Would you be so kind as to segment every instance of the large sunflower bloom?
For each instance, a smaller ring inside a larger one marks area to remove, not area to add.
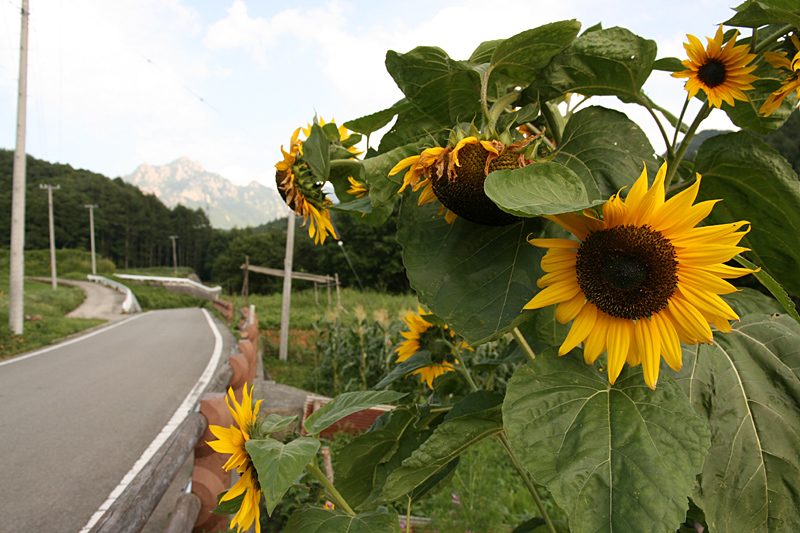
[[[210,447],[220,453],[232,455],[222,467],[227,471],[235,468],[241,476],[235,485],[221,498],[220,502],[231,500],[244,493],[241,507],[231,520],[230,529],[238,523],[238,532],[249,529],[252,524],[256,524],[256,532],[260,533],[260,511],[259,507],[262,493],[252,461],[246,449],[245,444],[249,439],[256,422],[261,400],[253,405],[251,393],[245,384],[243,391],[243,399],[241,405],[237,402],[233,390],[229,388],[228,395],[226,402],[236,425],[229,428],[214,425],[210,425],[208,429],[220,440],[207,442]]]
[[[735,46],[738,31],[723,47],[723,32],[721,24],[714,39],[707,38],[708,45],[705,49],[700,40],[692,35],[687,35],[690,43],[683,44],[690,58],[681,62],[688,70],[672,73],[673,78],[689,78],[685,85],[690,100],[701,89],[706,95],[709,106],[721,107],[723,100],[733,107],[736,100],[749,101],[743,91],[755,88],[749,84],[759,78],[750,74],[757,66],[747,66],[757,55],[748,53],[749,45]]]
[[[429,348],[428,343],[431,338],[442,335],[441,326],[434,325],[423,318],[427,313],[419,306],[417,312],[409,311],[403,319],[410,331],[400,332],[406,340],[400,343],[396,350],[398,356],[396,362],[399,363],[405,361],[420,350]],[[415,370],[410,374],[419,375],[421,382],[425,383],[433,391],[433,383],[436,378],[446,372],[455,370],[453,363],[458,363],[453,354],[450,350],[448,354],[432,353],[432,358],[435,364]],[[468,345],[462,341],[457,344],[459,349],[467,349]],[[452,340],[456,336],[450,329],[444,326]]]
[[[771,94],[760,108],[759,113],[765,116],[769,116],[780,106],[784,99],[794,91],[797,91],[796,99],[800,98],[800,40],[795,34],[790,38],[798,51],[790,62],[786,53],[764,52],[765,59],[774,67],[786,71],[787,75],[780,88]]]
[[[498,140],[482,140],[472,136],[460,139],[454,146],[430,148],[417,155],[403,159],[389,172],[390,176],[410,167],[406,173],[400,193],[410,184],[414,192],[425,186],[418,200],[418,206],[438,199],[443,205],[441,212],[447,211],[445,217],[449,224],[459,215],[473,222],[486,225],[505,225],[515,222],[518,218],[502,211],[484,193],[484,183],[488,174],[496,170],[520,168],[531,163],[520,151],[536,138],[530,136],[522,142],[507,146]]]
[[[574,322],[558,353],[563,356],[583,341],[585,362],[591,365],[602,352],[607,351],[609,380],[613,385],[626,361],[631,365],[643,364],[645,382],[654,389],[658,379],[661,356],[676,372],[682,366],[680,341],[688,345],[712,342],[711,322],[719,331],[731,332],[730,320],[738,320],[738,316],[718,295],[737,291],[725,278],[736,278],[754,271],[723,264],[747,249],[736,245],[747,232],[746,221],[714,226],[694,227],[711,212],[716,199],[693,205],[701,182],[700,175],[691,187],[665,201],[666,164],[661,167],[650,190],[645,169],[624,200],[615,194],[602,207],[602,220],[587,210],[582,214],[565,214],[545,217],[572,232],[579,242],[567,239],[530,239],[531,244],[549,249],[542,261],[542,268],[547,274],[536,283],[542,289],[524,308],[533,310],[557,303],[556,316],[560,323]]]

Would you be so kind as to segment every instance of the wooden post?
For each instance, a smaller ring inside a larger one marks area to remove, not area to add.
[[[317,283],[318,282],[314,281],[314,288],[315,302],[317,306],[319,306],[318,289]]]
[[[249,255],[246,255],[245,266],[244,279],[242,289],[242,295],[245,299],[245,305],[249,307]]]
[[[331,280],[330,276],[327,276],[327,282],[326,280],[327,285],[328,299],[328,306],[329,310],[332,304],[331,295],[331,288],[330,284]]]
[[[291,285],[292,275],[295,222],[295,212],[290,210],[288,218],[286,249],[284,268],[284,279],[282,299],[281,324],[279,352],[279,359],[286,362],[288,358],[288,343],[290,319],[291,293]]]
[[[340,285],[339,280],[338,273],[335,273],[336,292],[337,294],[337,304],[338,308],[342,309],[340,290]]]

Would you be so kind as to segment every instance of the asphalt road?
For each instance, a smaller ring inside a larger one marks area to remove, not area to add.
[[[148,312],[118,321],[93,334],[32,357],[22,356],[0,364],[0,532],[76,532],[81,529],[159,433],[197,382],[210,360],[215,342],[215,337],[203,312],[197,308]],[[219,327],[226,345],[233,339],[223,327]]]

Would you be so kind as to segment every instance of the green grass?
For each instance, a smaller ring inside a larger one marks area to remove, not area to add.
[[[26,319],[23,326],[23,334],[19,336],[13,334],[8,326],[9,315],[8,311],[9,301],[9,280],[6,269],[0,279],[0,360],[47,345],[59,339],[105,322],[99,319],[68,318],[64,316],[82,303],[85,297],[83,290],[77,287],[71,287],[61,284],[55,292],[49,283],[26,281],[24,285],[24,314],[30,318],[41,317],[41,319],[30,320]]]
[[[178,267],[176,274],[174,267],[154,267],[150,268],[142,268],[120,269],[115,272],[121,274],[168,277],[176,277],[187,278],[189,275],[194,274],[194,270],[189,267]]]
[[[139,302],[143,311],[162,309],[184,308],[189,307],[210,307],[210,300],[200,298],[184,293],[176,292],[172,292],[159,285],[140,284],[131,280],[127,280],[117,279],[131,289]]]
[[[91,273],[91,253],[83,250],[59,249],[56,253],[56,269],[58,278],[85,280],[87,275]],[[46,250],[31,250],[25,251],[25,276],[38,277],[51,277],[50,262],[50,250]],[[110,277],[115,270],[115,265],[109,260],[96,256],[96,269],[98,275]],[[4,276],[8,276],[10,252],[3,248],[0,252],[0,270]]]

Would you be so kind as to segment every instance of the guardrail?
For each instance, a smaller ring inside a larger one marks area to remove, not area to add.
[[[134,313],[142,311],[140,304],[131,290],[126,286],[118,282],[102,276],[92,275],[91,274],[86,276],[90,281],[97,282],[114,289],[125,295],[125,298],[122,305],[123,309],[123,313]]]
[[[123,279],[127,279],[135,281],[148,281],[161,283],[165,285],[182,286],[190,287],[204,294],[208,298],[217,299],[222,291],[222,286],[212,287],[208,287],[202,284],[186,278],[169,277],[161,276],[151,276],[124,274],[114,274],[114,276]]]

